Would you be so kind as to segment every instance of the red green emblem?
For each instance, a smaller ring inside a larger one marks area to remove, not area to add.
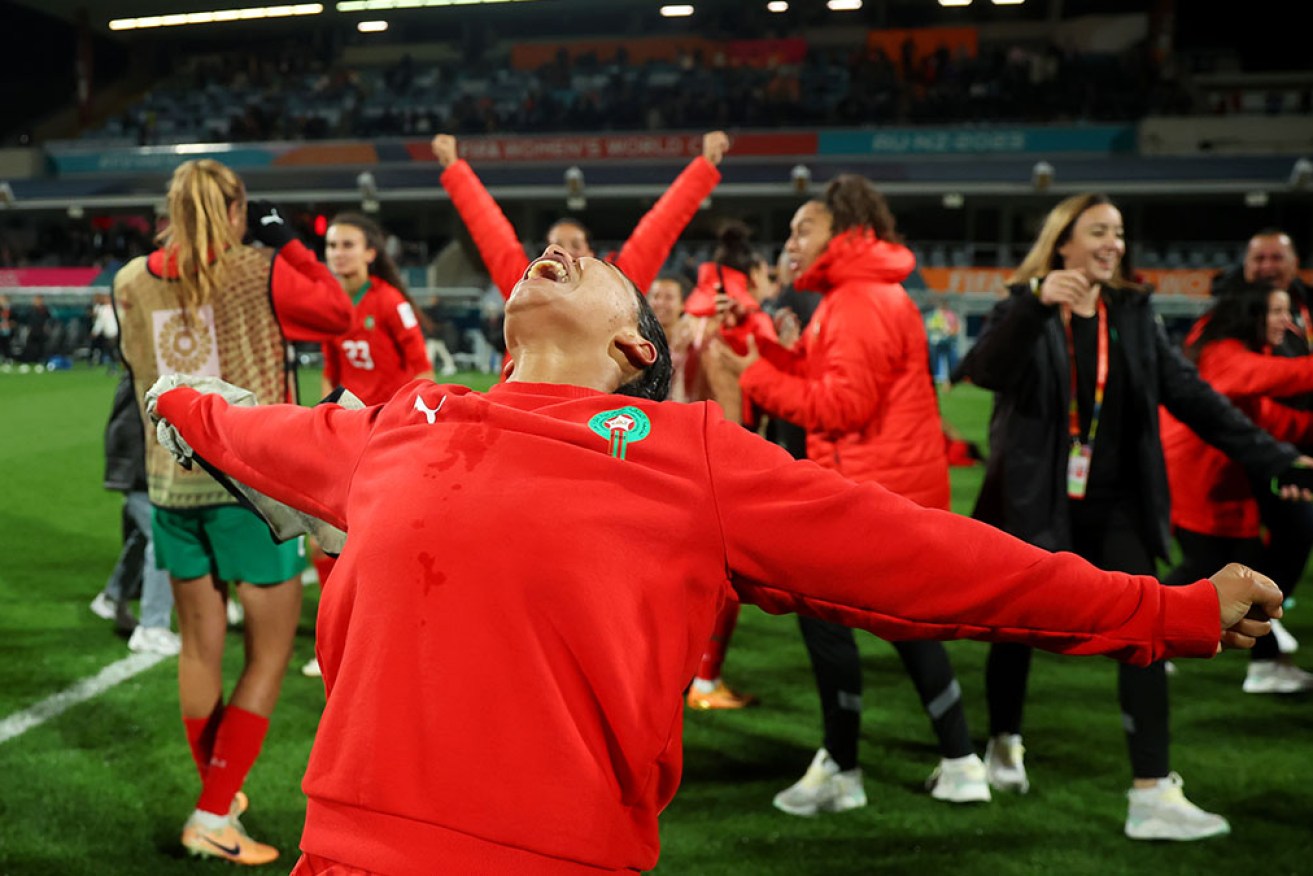
[[[625,459],[628,445],[645,439],[651,432],[651,424],[646,414],[636,407],[627,406],[622,409],[603,411],[590,419],[589,426],[592,431],[609,441],[610,453],[614,458]]]

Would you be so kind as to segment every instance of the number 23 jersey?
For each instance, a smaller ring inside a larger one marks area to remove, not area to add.
[[[376,277],[371,277],[363,292],[357,292],[350,331],[322,345],[325,377],[333,386],[342,386],[358,397],[368,406],[389,400],[395,391],[418,375],[431,369],[420,324],[411,304],[395,287]]]

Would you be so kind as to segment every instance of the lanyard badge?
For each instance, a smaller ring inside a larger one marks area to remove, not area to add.
[[[1064,308],[1062,318],[1066,337],[1070,370],[1069,426],[1070,448],[1067,469],[1067,494],[1070,499],[1079,500],[1086,496],[1094,446],[1107,382],[1109,362],[1109,330],[1106,304],[1101,296],[1097,303],[1098,331],[1096,375],[1093,406],[1091,414],[1088,436],[1082,440],[1078,404],[1078,385],[1076,359],[1070,312]]]

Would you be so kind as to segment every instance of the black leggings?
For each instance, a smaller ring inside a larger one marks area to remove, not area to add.
[[[857,750],[860,731],[862,680],[860,657],[853,631],[845,626],[799,615],[799,623],[816,678],[824,730],[824,747],[843,771],[858,766]],[[963,757],[973,753],[959,686],[943,644],[936,641],[891,642],[902,660],[930,719],[938,740],[941,756],[947,758]]]
[[[1144,668],[1123,663],[1118,666],[1118,694],[1134,778],[1161,778],[1169,775],[1169,715],[1166,671],[1161,660]],[[1073,551],[1101,569],[1144,575],[1157,574],[1153,554],[1146,546],[1136,512],[1126,505],[1078,507],[1072,502]],[[987,660],[986,683],[991,735],[1020,732],[1032,651],[1031,647],[1013,644],[992,644]]]
[[[1264,546],[1258,537],[1247,539],[1208,535],[1177,527],[1174,534],[1182,553],[1182,562],[1168,573],[1162,582],[1172,586],[1181,586],[1212,576],[1230,562],[1242,563],[1267,574],[1263,564]],[[1250,659],[1259,660],[1274,660],[1280,655],[1275,636],[1270,633],[1256,640]]]

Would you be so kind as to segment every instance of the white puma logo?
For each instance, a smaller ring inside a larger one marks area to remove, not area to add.
[[[283,220],[276,210],[274,210],[268,215],[261,217],[260,221],[262,225],[266,226],[272,224],[283,224]]]
[[[415,410],[421,412],[426,416],[428,424],[434,424],[436,420],[436,416],[445,403],[447,397],[445,394],[441,399],[437,407],[433,409],[429,409],[425,404],[422,396],[417,395],[415,401]]]

